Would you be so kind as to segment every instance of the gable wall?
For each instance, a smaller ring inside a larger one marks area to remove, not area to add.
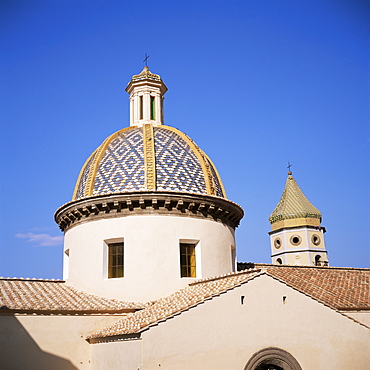
[[[142,340],[138,339],[130,340],[111,342],[91,344],[91,348],[92,370],[132,370],[137,370],[144,369],[142,362]]]
[[[166,369],[242,369],[254,353],[264,348],[272,346],[282,348],[294,356],[304,370],[350,369],[361,369],[366,367],[370,361],[370,331],[366,328],[298,292],[267,276],[262,276],[229,292],[204,303],[142,333],[143,345],[143,369],[161,368]],[[241,302],[241,295],[245,296],[243,306]],[[283,295],[287,299],[283,305]],[[125,350],[123,345],[121,350]]]

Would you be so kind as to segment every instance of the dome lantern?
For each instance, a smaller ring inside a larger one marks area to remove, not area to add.
[[[72,199],[76,200],[88,197],[117,193],[126,193],[134,191],[170,191],[209,195],[226,198],[225,190],[216,168],[208,156],[196,145],[192,139],[178,129],[163,124],[163,96],[167,89],[160,76],[151,72],[146,65],[141,73],[133,76],[127,86],[126,90],[130,95],[130,127],[124,128],[109,136],[90,156],[81,169],[75,188]]]
[[[154,126],[162,125],[164,122],[164,116],[163,107],[164,95],[168,89],[159,75],[151,73],[148,67],[146,65],[141,73],[132,77],[125,90],[130,96],[130,126],[137,126],[141,127],[145,124],[151,124]]]

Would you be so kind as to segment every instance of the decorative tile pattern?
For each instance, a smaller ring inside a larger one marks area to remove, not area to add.
[[[111,142],[108,146],[99,165],[94,184],[93,195],[97,195],[117,192],[145,190],[144,152],[142,129],[139,128],[129,130],[121,133],[115,138]]]
[[[83,171],[83,173],[80,179],[80,180],[76,194],[75,199],[79,199],[84,197],[85,195],[84,191],[85,191],[86,186],[90,170],[96,154],[96,152],[93,153],[93,154],[86,165]]]
[[[210,169],[212,174],[215,187],[216,194],[214,195],[221,197],[225,197],[225,195],[223,193],[222,188],[217,175],[214,167],[212,163],[208,162],[209,164]]]
[[[144,142],[144,154],[145,160],[146,182],[146,189],[151,190],[156,190],[156,175],[155,162],[154,139],[153,126],[150,124],[146,124],[143,126]]]
[[[300,188],[291,174],[288,175],[285,186],[282,196],[278,204],[270,216],[269,220],[271,224],[272,223],[281,220],[299,218],[305,218],[309,217],[321,219],[322,214],[317,208],[313,206],[310,202],[305,196]]]
[[[155,126],[154,131],[155,142],[156,164],[157,190],[168,190],[194,193],[207,194],[207,191],[201,164],[195,154],[191,149],[188,143],[176,133],[167,129]]]
[[[92,155],[83,169],[78,182],[73,199],[79,199],[89,196],[123,192],[153,190],[168,191],[176,191],[203,194],[216,195],[220,197],[225,197],[217,172],[208,157],[186,135],[175,129],[167,127],[154,127],[147,123],[143,128],[130,128],[122,130],[108,137],[105,141]]]

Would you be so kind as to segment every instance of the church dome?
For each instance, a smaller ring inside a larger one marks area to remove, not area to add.
[[[91,155],[83,165],[74,190],[73,201],[87,197],[116,193],[143,191],[170,191],[197,194],[211,195],[226,198],[224,189],[216,168],[206,154],[184,133],[172,127],[147,123],[140,126],[133,126],[125,128],[109,136]]]

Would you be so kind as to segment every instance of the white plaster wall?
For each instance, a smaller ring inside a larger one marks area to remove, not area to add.
[[[125,315],[108,316],[104,315],[73,316],[49,315],[5,315],[0,317],[0,370],[73,370],[77,369],[86,370],[91,369],[90,344],[84,339],[88,333],[98,330],[119,320]]]
[[[369,327],[370,327],[370,311],[369,311],[363,310],[365,311],[343,311],[343,313],[366,325]]]
[[[122,351],[122,342],[118,341],[119,342],[96,343],[91,345],[92,362],[92,366],[91,370],[138,370],[143,369],[142,364],[142,340],[126,340],[124,343],[124,351]]]
[[[196,279],[190,278],[180,278],[180,267],[179,244],[180,240],[198,240],[197,251],[197,279],[228,273],[234,270],[231,247],[235,245],[234,230],[224,224],[210,220],[175,216],[143,215],[93,221],[76,226],[65,233],[65,250],[69,248],[69,272],[67,283],[80,290],[101,296],[132,301],[146,301],[166,296],[183,287]],[[106,262],[104,258],[104,241],[116,238],[124,238],[124,253],[125,277],[116,279],[108,279],[106,275]]]
[[[342,370],[367,368],[370,361],[370,330],[363,326],[267,276],[264,276],[197,306],[142,333],[143,349],[143,369],[187,369],[243,369],[247,362],[257,351],[270,346],[278,347],[287,351],[294,356],[304,370],[324,370],[333,369]],[[121,353],[126,352],[125,344],[121,342]],[[241,305],[241,295],[245,296],[243,305]],[[286,297],[284,304],[282,298]]]

